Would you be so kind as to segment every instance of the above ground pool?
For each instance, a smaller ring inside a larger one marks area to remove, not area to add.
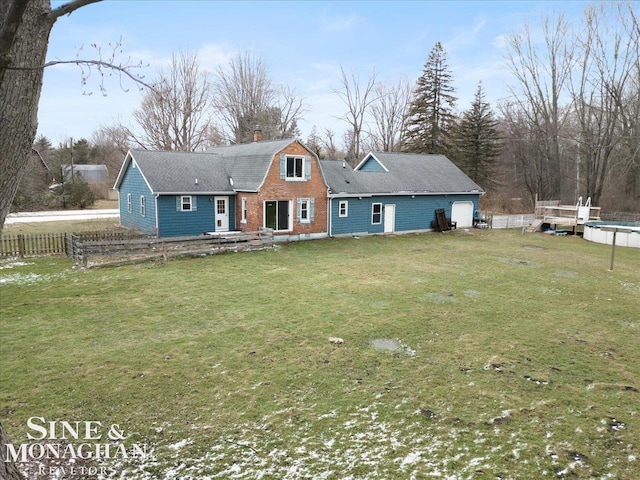
[[[585,223],[583,238],[589,241],[611,245],[613,241],[614,233],[614,228],[616,231],[616,246],[633,247],[640,248],[640,222],[615,222],[595,221]]]

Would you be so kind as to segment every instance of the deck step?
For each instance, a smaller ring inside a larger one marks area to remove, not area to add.
[[[527,233],[533,233],[537,231],[540,231],[542,226],[544,222],[544,219],[535,219],[533,222],[526,230]]]

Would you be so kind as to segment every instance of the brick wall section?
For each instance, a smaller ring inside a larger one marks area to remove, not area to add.
[[[258,193],[238,192],[236,207],[237,228],[243,231],[254,231],[264,226],[264,202],[276,200],[291,200],[291,214],[293,218],[293,230],[285,234],[300,235],[327,232],[327,186],[324,181],[316,157],[298,142],[293,142],[275,155],[265,181]],[[290,155],[309,155],[311,159],[311,178],[306,181],[289,181],[280,178],[280,172],[279,159],[281,154]],[[296,221],[297,198],[313,198],[315,203],[313,223],[300,223]],[[247,198],[247,222],[244,224],[240,222],[242,197]]]

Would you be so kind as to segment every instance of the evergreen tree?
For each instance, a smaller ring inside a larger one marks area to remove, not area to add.
[[[485,96],[480,82],[470,108],[464,112],[455,130],[454,136],[456,152],[455,159],[459,167],[475,182],[486,187],[497,184],[493,177],[493,170],[494,164],[502,148],[502,140],[498,130],[498,123],[494,116],[489,103],[485,101]]]
[[[431,52],[424,66],[423,73],[418,79],[414,94],[408,110],[403,139],[403,151],[417,153],[448,154],[450,149],[450,129],[455,120],[454,109],[456,98],[453,94],[455,90],[452,84],[452,76],[447,64],[446,53],[441,44],[437,42]]]
[[[95,203],[95,196],[87,183],[79,172],[76,172],[72,179],[64,184],[62,191],[62,195],[64,195],[64,202],[65,206],[76,206],[82,209]]]

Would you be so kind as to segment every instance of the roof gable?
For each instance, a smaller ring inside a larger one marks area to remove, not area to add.
[[[358,171],[381,172],[387,172],[389,171],[385,165],[380,162],[373,153],[369,153],[355,168],[354,170]]]

